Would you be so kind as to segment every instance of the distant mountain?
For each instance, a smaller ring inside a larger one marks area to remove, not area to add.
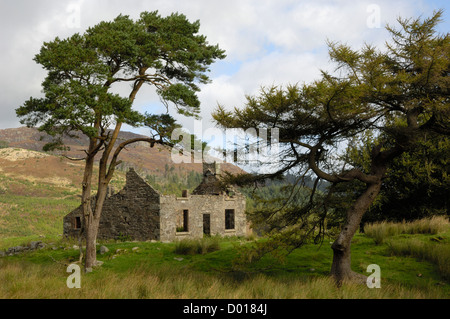
[[[150,175],[163,176],[168,169],[176,171],[182,175],[192,171],[202,173],[202,164],[198,163],[185,163],[177,164],[172,161],[170,148],[156,145],[154,148],[150,148],[148,143],[142,142],[133,144],[122,151],[119,158],[123,163],[121,169],[132,167],[145,174]],[[33,151],[42,152],[43,146],[51,141],[52,137],[33,128],[21,127],[20,128],[0,130],[0,147],[20,148]],[[76,158],[82,158],[88,145],[88,139],[82,135],[78,138],[65,138],[63,143],[71,149],[64,154]],[[221,165],[221,170],[230,172],[234,174],[244,171],[238,167],[229,163],[225,163]],[[119,142],[122,141],[143,136],[129,132],[121,132],[119,135]],[[60,154],[55,151],[54,155]]]

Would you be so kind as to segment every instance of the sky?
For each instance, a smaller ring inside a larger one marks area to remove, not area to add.
[[[201,132],[214,126],[211,115],[219,104],[228,109],[244,106],[246,95],[255,95],[264,86],[308,83],[320,77],[320,70],[333,70],[328,58],[327,40],[345,42],[356,49],[368,42],[382,48],[389,37],[384,25],[396,25],[397,17],[428,17],[437,9],[444,8],[444,21],[439,27],[439,31],[446,33],[450,30],[450,1],[441,0],[294,0],[121,0],[0,0],[0,129],[21,127],[14,110],[31,97],[41,97],[41,84],[46,74],[33,58],[45,41],[51,41],[56,37],[65,38],[77,33],[82,33],[88,28],[102,21],[110,21],[120,14],[127,15],[136,20],[141,12],[158,10],[163,17],[174,12],[185,14],[190,21],[200,20],[200,33],[206,36],[210,44],[217,44],[226,51],[227,57],[213,64],[209,76],[212,82],[202,86],[198,95],[201,102],[201,122],[173,114],[186,130]],[[166,112],[152,88],[148,86],[139,94],[134,106],[137,110],[158,113]],[[145,134],[145,132],[127,127],[126,130]]]

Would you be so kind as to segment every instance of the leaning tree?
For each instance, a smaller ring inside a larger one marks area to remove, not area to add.
[[[386,27],[392,37],[383,51],[367,44],[360,50],[353,50],[349,46],[338,43],[329,43],[329,55],[337,67],[332,73],[323,71],[320,79],[310,84],[264,88],[258,96],[248,96],[246,106],[229,111],[220,105],[213,115],[218,125],[225,128],[279,128],[279,146],[278,160],[279,166],[272,171],[253,175],[240,175],[228,180],[237,183],[245,183],[275,177],[287,172],[296,172],[301,176],[315,175],[316,183],[321,180],[330,182],[330,192],[341,184],[357,180],[364,186],[346,211],[345,219],[332,245],[333,255],[331,274],[339,283],[346,279],[360,279],[365,277],[351,270],[351,241],[360,224],[361,218],[372,204],[379,193],[384,180],[388,175],[390,165],[394,159],[413,150],[424,134],[449,136],[450,130],[449,124],[450,62],[450,39],[448,34],[438,34],[435,27],[441,21],[442,11],[437,11],[429,19],[398,19],[400,28]],[[320,194],[320,201],[313,199],[321,193],[314,190],[303,208],[286,205],[282,227],[278,227],[273,243],[287,243],[280,237],[283,232],[288,234],[290,246],[300,246],[311,232],[306,230],[314,219],[310,213],[314,211],[321,221],[317,229],[323,232],[323,221],[332,210],[331,194]],[[343,160],[348,144],[364,135],[370,129],[377,138],[371,147],[366,171],[360,167],[351,167]],[[267,215],[273,220],[283,210],[279,209]]]
[[[148,142],[153,147],[155,143],[165,143],[168,132],[177,126],[172,117],[166,114],[158,115],[143,114],[132,107],[133,103],[144,85],[149,85],[155,89],[166,108],[174,106],[178,113],[188,116],[198,116],[200,104],[196,94],[200,89],[199,84],[209,83],[208,73],[209,67],[215,60],[225,58],[224,52],[216,45],[210,45],[204,36],[199,34],[200,21],[190,22],[184,15],[176,13],[163,18],[156,12],[142,12],[136,21],[127,16],[120,15],[111,22],[102,22],[88,29],[82,34],[76,34],[66,39],[57,38],[44,44],[34,60],[48,72],[42,84],[44,97],[29,99],[15,111],[23,123],[30,127],[36,127],[54,137],[53,142],[46,145],[47,149],[63,148],[63,137],[85,135],[89,140],[89,145],[85,151],[85,165],[82,189],[83,224],[86,241],[85,269],[96,266],[96,241],[101,213],[108,185],[119,162],[120,152],[129,144],[140,141]],[[135,126],[146,125],[153,129],[151,136],[118,142],[119,132],[124,124]],[[96,155],[99,159],[98,192],[92,197],[92,182]]]
[[[450,205],[448,194],[450,194],[450,167],[449,163],[450,153],[450,137],[439,134],[429,134],[425,133],[418,139],[414,149],[404,153],[396,158],[390,163],[389,172],[384,180],[379,194],[375,202],[363,216],[359,229],[364,232],[364,226],[368,223],[383,221],[391,221],[400,222],[428,218],[435,215],[449,215]],[[348,148],[345,154],[345,159],[349,164],[369,173],[371,148],[378,138],[384,138],[380,136],[374,137],[369,129],[366,138],[354,141]],[[349,183],[341,183],[334,191],[334,201],[340,203],[339,207],[335,207],[335,216],[345,216],[345,210],[358,194],[358,190],[364,189],[364,184],[356,180]]]

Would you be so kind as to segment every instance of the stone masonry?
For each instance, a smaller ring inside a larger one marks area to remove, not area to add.
[[[98,237],[100,239],[109,239],[128,238],[138,240],[158,240],[160,236],[159,231],[160,194],[149,185],[131,168],[126,177],[126,185],[121,191],[107,198],[105,201],[100,222]],[[81,206],[76,209],[64,217],[64,236],[77,237],[81,231],[82,215],[82,208]]]
[[[237,191],[223,190],[218,181],[216,164],[205,164],[203,171],[203,182],[190,194],[185,190],[180,197],[173,195],[162,195],[145,182],[133,169],[129,170],[125,187],[119,192],[108,197],[105,202],[100,222],[98,239],[114,239],[123,238],[142,241],[149,240],[159,240],[165,242],[170,242],[186,238],[201,238],[206,235],[237,236],[245,236],[249,232],[245,213],[246,197]],[[78,237],[82,224],[82,211],[81,206],[64,217],[64,236]]]

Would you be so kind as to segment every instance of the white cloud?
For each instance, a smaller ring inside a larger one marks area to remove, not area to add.
[[[281,85],[311,81],[319,76],[319,69],[328,69],[328,62],[325,43],[327,39],[345,42],[357,48],[365,42],[383,45],[387,35],[383,27],[387,22],[394,24],[398,16],[406,17],[431,14],[431,8],[436,0],[426,2],[419,0],[412,1],[370,0],[361,1],[345,0],[284,0],[280,1],[260,0],[231,0],[227,1],[211,0],[128,0],[76,0],[68,1],[44,0],[37,1],[19,0],[12,1],[0,0],[0,60],[2,64],[2,76],[0,80],[0,128],[18,126],[14,110],[29,97],[40,95],[40,85],[45,74],[32,59],[44,41],[52,40],[55,36],[66,37],[76,32],[81,32],[103,20],[111,20],[120,14],[129,15],[133,18],[138,18],[140,12],[158,10],[163,16],[175,12],[184,13],[191,21],[200,19],[201,27],[200,32],[206,35],[210,43],[217,44],[227,51],[227,57],[217,68],[213,66],[211,75],[212,83],[204,86],[199,94],[203,107],[202,114],[206,127],[212,126],[210,112],[220,103],[227,107],[242,106],[245,101],[245,94],[256,94],[261,85]],[[380,20],[382,28],[370,28],[367,23],[371,13],[367,9],[372,3],[380,8]],[[136,104],[139,108],[159,102],[153,93],[147,90],[138,97]]]

